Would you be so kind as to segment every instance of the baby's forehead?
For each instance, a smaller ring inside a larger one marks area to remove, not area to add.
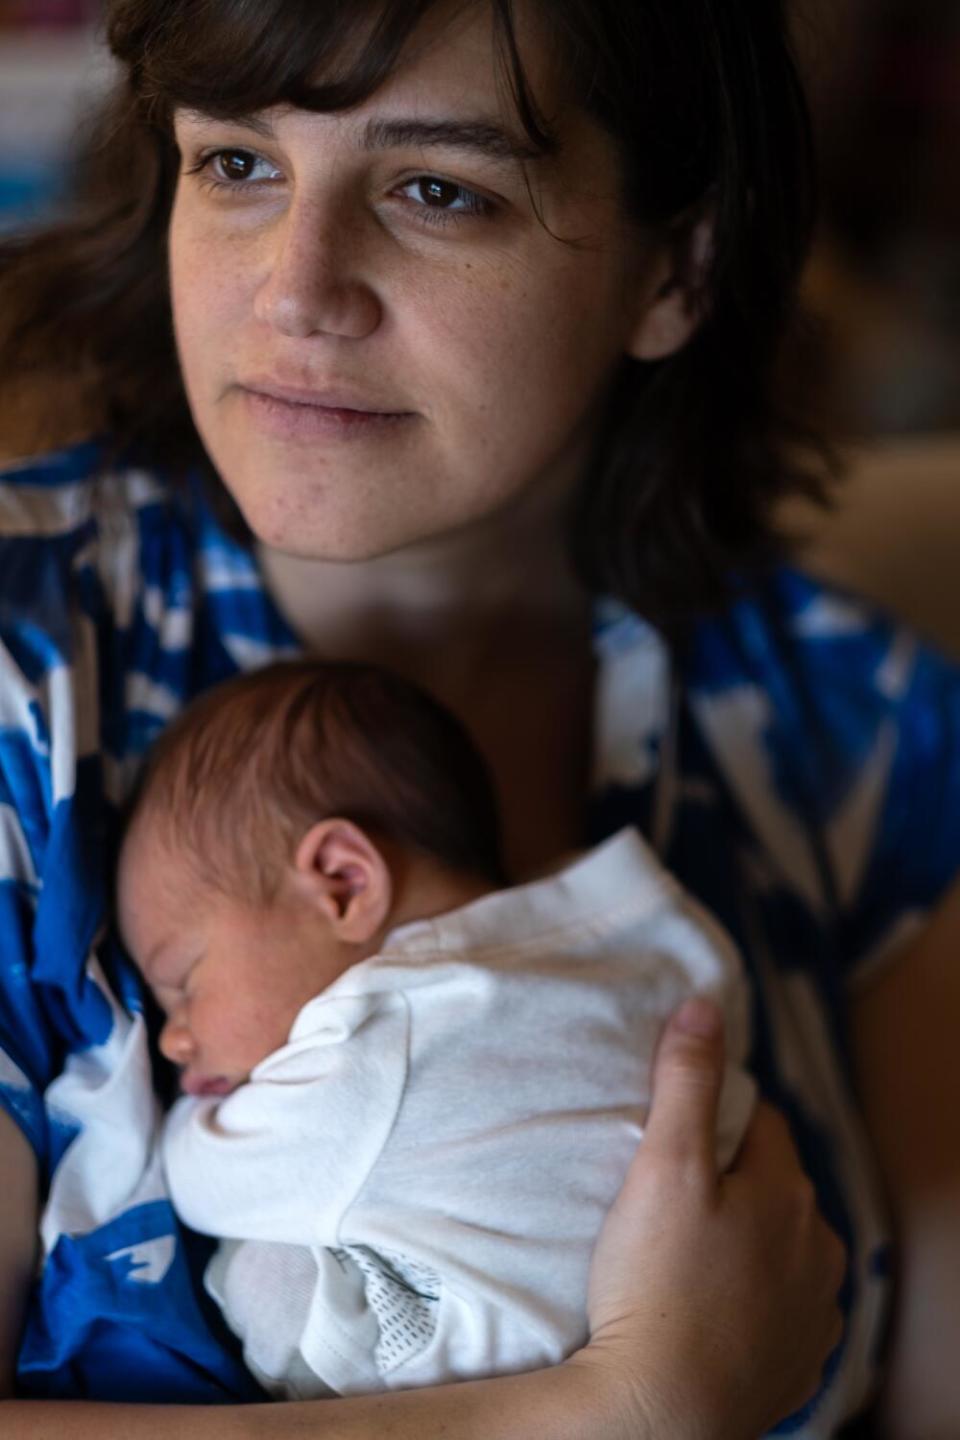
[[[173,911],[179,909],[185,920],[212,891],[212,882],[198,856],[187,846],[178,840],[167,817],[149,804],[137,811],[125,830],[120,847],[117,881],[118,899],[122,910],[125,899],[139,903],[146,892],[155,898],[158,906],[165,904]]]

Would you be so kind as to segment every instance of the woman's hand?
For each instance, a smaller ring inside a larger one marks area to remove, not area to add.
[[[655,1062],[654,1097],[645,1138],[597,1244],[593,1262],[589,1308],[593,1340],[573,1361],[594,1368],[621,1385],[624,1405],[636,1409],[638,1433],[753,1440],[809,1399],[819,1382],[824,1362],[841,1337],[841,1317],[836,1301],[845,1261],[843,1246],[819,1215],[812,1186],[802,1171],[784,1120],[766,1104],[759,1107],[732,1169],[720,1176],[715,1159],[715,1121],[723,1070],[721,1017],[712,1004],[688,1001],[666,1027]]]

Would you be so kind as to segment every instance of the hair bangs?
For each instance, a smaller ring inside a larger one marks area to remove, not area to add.
[[[238,118],[284,103],[316,111],[339,111],[358,105],[378,90],[395,68],[407,41],[437,0],[302,0],[178,0],[158,27],[153,6],[138,7],[154,13],[152,23],[135,24],[137,6],[117,5],[115,20],[108,13],[107,38],[114,55],[126,67],[134,89],[152,121],[163,124],[178,106],[223,119]]]

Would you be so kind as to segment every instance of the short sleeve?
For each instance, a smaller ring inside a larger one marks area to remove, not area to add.
[[[898,673],[888,723],[889,756],[872,839],[860,882],[843,919],[851,978],[865,980],[936,904],[960,872],[960,668],[904,631],[890,626],[890,656]]]
[[[718,619],[702,624],[696,635],[689,666],[690,701],[714,768],[731,799],[768,897],[777,897],[782,915],[794,915],[793,930],[828,937],[846,981],[862,978],[936,904],[960,869],[960,669],[884,612],[856,597],[785,568]]]

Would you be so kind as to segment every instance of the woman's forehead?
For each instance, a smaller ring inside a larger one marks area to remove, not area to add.
[[[515,0],[508,8],[514,46],[505,43],[502,25],[487,0],[443,0],[395,7],[402,13],[395,20],[391,42],[386,44],[376,20],[383,7],[359,2],[352,12],[354,19],[335,37],[306,23],[296,55],[273,67],[269,79],[255,57],[246,53],[243,35],[221,59],[216,85],[207,80],[208,58],[200,44],[193,66],[185,60],[182,77],[171,71],[170,105],[177,118],[267,119],[290,107],[346,116],[358,109],[369,110],[371,100],[387,117],[367,133],[371,149],[402,141],[399,124],[432,125],[437,140],[443,125],[464,127],[459,138],[488,151],[499,148],[504,158],[531,158],[555,148],[548,118],[565,108],[559,66],[549,62],[534,0]],[[415,144],[419,134],[410,131],[407,140]],[[532,100],[534,118],[523,101]]]

